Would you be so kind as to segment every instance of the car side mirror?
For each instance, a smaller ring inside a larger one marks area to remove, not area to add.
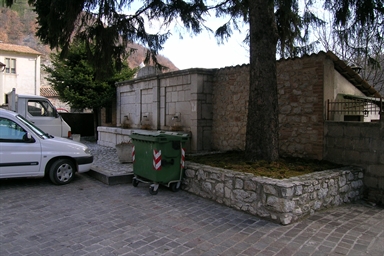
[[[23,140],[28,143],[34,143],[35,141],[35,140],[31,135],[31,134],[27,132],[23,137]]]

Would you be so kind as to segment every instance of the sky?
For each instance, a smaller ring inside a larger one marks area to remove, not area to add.
[[[219,45],[213,35],[209,35],[208,32],[192,37],[187,34],[181,39],[175,34],[170,37],[165,44],[163,50],[159,53],[169,59],[178,69],[201,68],[220,68],[228,66],[233,66],[245,64],[249,64],[249,55],[248,51],[242,42],[245,37],[245,34],[235,33],[227,42]]]
[[[200,68],[220,68],[228,66],[233,66],[245,64],[249,64],[249,55],[248,51],[242,42],[245,39],[248,28],[248,24],[244,25],[244,27],[240,27],[241,33],[233,29],[233,34],[230,39],[223,44],[218,44],[214,35],[204,31],[198,35],[191,36],[183,27],[180,23],[174,22],[173,27],[169,27],[160,32],[163,33],[168,30],[170,31],[172,35],[163,46],[163,50],[158,53],[167,58],[179,69]],[[205,25],[214,31],[226,22],[226,19],[222,18],[215,18],[213,12],[210,16],[205,17],[206,21]],[[146,32],[155,33],[159,32],[160,20],[158,24],[145,22]],[[125,13],[133,13],[141,6],[141,2],[134,2],[131,6],[131,8],[125,10]],[[183,37],[181,40],[179,34],[180,32]]]
[[[200,68],[220,68],[245,64],[249,64],[249,49],[241,42],[245,39],[248,29],[248,24],[243,25],[240,32],[233,30],[233,34],[229,40],[223,44],[218,44],[214,35],[204,31],[198,35],[190,36],[188,32],[183,30],[182,25],[175,22],[173,27],[167,29],[173,34],[164,45],[164,49],[158,53],[167,58],[179,69]],[[215,30],[226,22],[228,18],[215,18],[213,12],[210,16],[205,17],[207,26],[214,31]],[[161,27],[160,20],[157,24],[150,24],[146,22],[146,28],[148,32],[155,33],[159,32],[159,27]],[[134,2],[131,9],[126,11],[126,13],[131,13],[139,7],[138,3]],[[316,11],[325,11],[320,8],[315,7]],[[179,33],[181,30],[183,38],[180,40]]]

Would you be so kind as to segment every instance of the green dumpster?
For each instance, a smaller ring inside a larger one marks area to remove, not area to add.
[[[173,191],[177,191],[180,187],[184,167],[185,151],[185,144],[188,140],[188,134],[182,134],[182,133],[158,131],[159,132],[144,131],[139,132],[135,132],[130,135],[133,145],[132,158],[133,156],[133,169],[134,177],[132,182],[135,187],[141,182],[146,183],[151,183],[149,191],[152,195],[157,194],[159,185],[164,185],[171,188]]]

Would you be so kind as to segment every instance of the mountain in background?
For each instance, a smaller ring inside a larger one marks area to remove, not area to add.
[[[0,31],[0,41],[4,43],[14,44],[28,46],[33,49],[40,52],[42,54],[41,59],[41,64],[49,64],[50,60],[49,56],[52,51],[49,47],[41,43],[39,39],[35,35],[37,28],[36,19],[36,15],[33,11],[32,7],[28,5],[27,0],[19,0],[10,8],[0,7],[0,22],[1,26]],[[137,50],[129,56],[128,63],[129,67],[136,68],[144,61],[145,57],[146,48],[138,44],[132,44],[128,46]],[[178,68],[166,57],[159,55],[157,57],[160,64],[169,68],[166,72],[178,70]]]

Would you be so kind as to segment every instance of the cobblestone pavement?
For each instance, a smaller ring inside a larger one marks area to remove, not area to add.
[[[0,180],[0,255],[72,255],[221,255],[372,255],[384,255],[384,209],[361,203],[347,205],[317,213],[298,223],[286,226],[282,226],[193,195],[184,191],[174,192],[160,186],[158,195],[149,195],[148,184],[140,183],[137,188],[129,184],[109,186],[85,174],[78,174],[72,183],[64,186],[54,186],[46,179],[26,179]],[[91,145],[95,158],[95,164],[101,168],[111,161],[109,170],[120,167],[122,172],[128,170],[126,166],[115,161],[116,157],[112,149]]]
[[[95,155],[92,169],[109,176],[113,175],[117,176],[118,175],[122,175],[126,174],[133,173],[132,164],[123,163],[125,164],[120,163],[117,157],[116,149],[111,147],[101,146],[96,143],[89,140],[84,140],[84,138],[81,142],[87,145],[90,149],[94,157]]]

